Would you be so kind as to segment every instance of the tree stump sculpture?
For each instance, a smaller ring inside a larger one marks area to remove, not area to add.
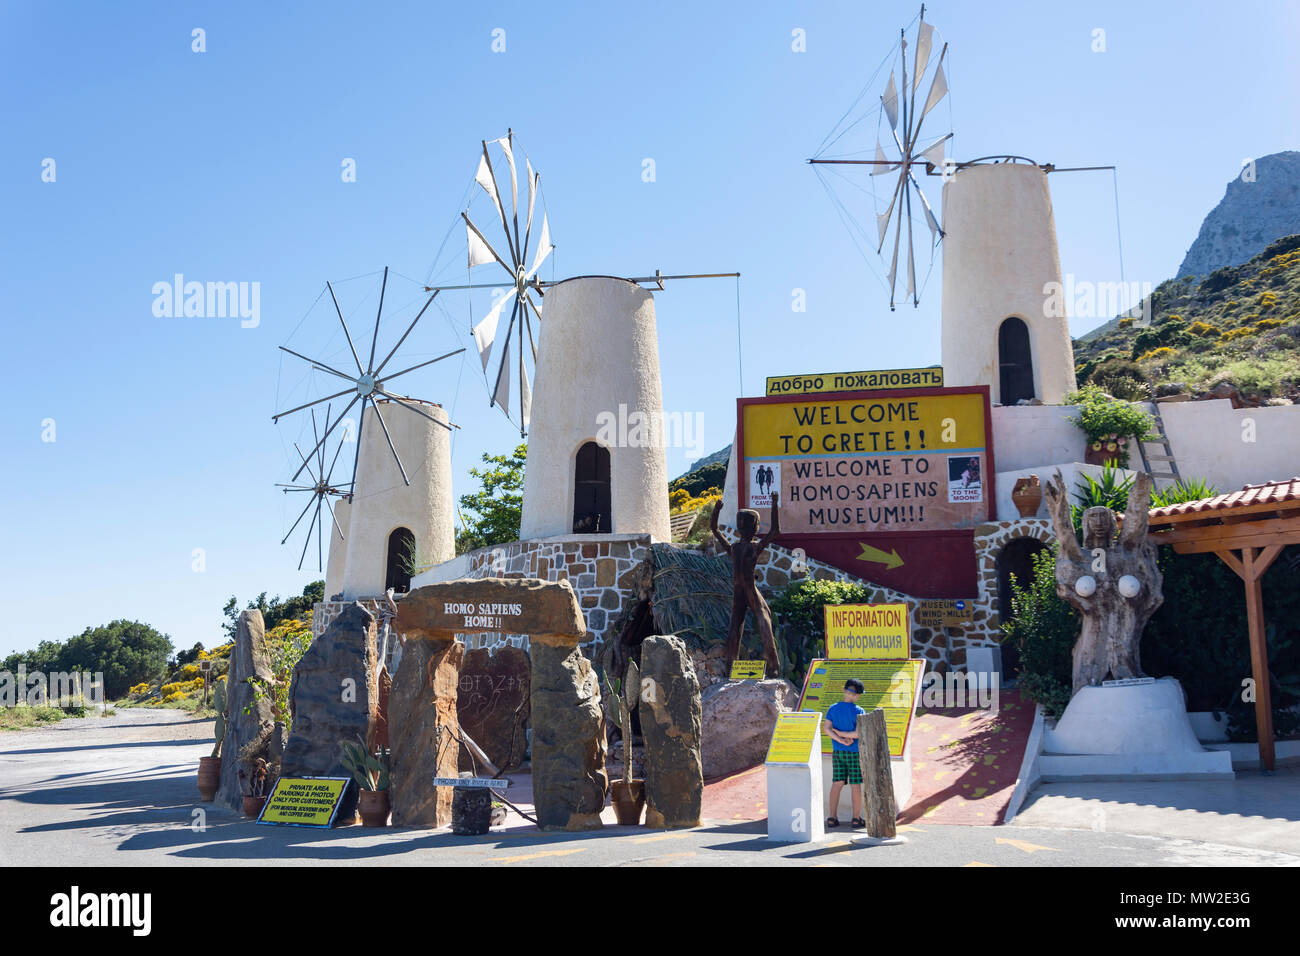
[[[1130,490],[1122,528],[1118,528],[1115,514],[1107,507],[1091,507],[1082,514],[1083,548],[1075,534],[1066,486],[1059,470],[1048,484],[1047,497],[1058,548],[1056,563],[1057,593],[1080,612],[1083,627],[1072,651],[1073,693],[1106,680],[1144,677],[1139,660],[1140,640],[1146,622],[1163,601],[1162,580],[1156,561],[1156,546],[1149,541],[1147,533],[1152,480],[1149,474],[1139,473]]]
[[[778,492],[772,492],[772,525],[767,534],[758,539],[758,512],[751,510],[737,510],[736,527],[740,538],[733,544],[728,543],[718,530],[718,519],[722,504],[720,499],[714,508],[710,520],[711,532],[731,558],[733,566],[733,598],[725,654],[726,664],[729,674],[731,665],[738,656],[747,612],[752,610],[764,649],[765,673],[768,678],[780,677],[780,667],[769,608],[755,582],[755,567],[761,554],[779,531]]]

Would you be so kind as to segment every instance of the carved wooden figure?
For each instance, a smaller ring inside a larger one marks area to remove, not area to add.
[[[1083,548],[1079,544],[1072,524],[1069,497],[1059,470],[1047,486],[1047,497],[1058,548],[1056,570],[1058,594],[1080,612],[1083,627],[1073,649],[1073,693],[1106,680],[1143,677],[1139,659],[1140,641],[1144,626],[1163,601],[1161,575],[1156,562],[1156,546],[1148,540],[1147,530],[1152,480],[1149,474],[1139,473],[1130,490],[1122,529],[1118,528],[1114,513],[1107,507],[1092,507],[1083,512]]]
[[[755,510],[737,510],[736,522],[739,539],[731,545],[718,531],[718,518],[722,503],[720,499],[715,506],[710,521],[711,531],[723,549],[730,555],[733,566],[733,599],[725,654],[728,673],[732,663],[738,655],[747,611],[752,610],[764,649],[765,673],[768,678],[780,677],[780,668],[769,607],[756,585],[754,572],[759,557],[779,531],[778,492],[772,492],[772,525],[767,534],[758,539],[759,516]]]

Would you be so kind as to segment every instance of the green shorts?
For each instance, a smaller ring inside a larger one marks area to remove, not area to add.
[[[857,752],[842,751],[834,750],[832,754],[832,782],[844,782],[850,784],[862,784],[860,757]]]

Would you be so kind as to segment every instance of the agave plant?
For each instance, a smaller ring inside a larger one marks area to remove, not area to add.
[[[1092,507],[1105,507],[1122,514],[1126,509],[1128,496],[1134,482],[1133,475],[1122,479],[1120,470],[1108,461],[1102,468],[1102,472],[1099,480],[1086,473],[1081,474],[1081,479],[1076,486],[1075,498],[1078,504],[1072,507],[1071,512],[1076,533],[1080,532],[1083,512]]]
[[[371,791],[386,791],[389,787],[389,750],[383,747],[374,753],[368,751],[358,737],[359,743],[342,742],[342,762],[356,781],[361,789]]]
[[[624,747],[623,774],[623,782],[630,787],[632,779],[632,725],[631,714],[636,705],[640,684],[640,674],[638,665],[629,659],[625,681],[615,680],[612,684],[606,674],[606,683],[612,697],[616,703],[616,712],[613,717],[622,734]]]
[[[1152,495],[1152,507],[1161,507],[1214,497],[1219,494],[1218,489],[1203,478],[1181,479],[1171,486],[1159,491],[1154,491]]]

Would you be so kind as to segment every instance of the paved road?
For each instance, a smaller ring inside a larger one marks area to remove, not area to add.
[[[857,847],[840,832],[816,846],[769,844],[762,823],[710,822],[696,830],[663,832],[613,827],[591,834],[542,833],[528,826],[480,837],[457,837],[445,831],[281,828],[251,824],[231,812],[198,803],[195,779],[198,758],[210,752],[210,721],[195,721],[183,711],[120,710],[115,717],[68,720],[46,728],[0,735],[0,865],[115,866],[359,863],[370,865],[470,865],[791,866],[1003,866],[1300,865],[1300,855],[1249,845],[1232,846],[1229,825],[1213,830],[1218,842],[1132,833],[1050,826],[987,827],[920,825],[903,828],[907,843],[897,846]]]

